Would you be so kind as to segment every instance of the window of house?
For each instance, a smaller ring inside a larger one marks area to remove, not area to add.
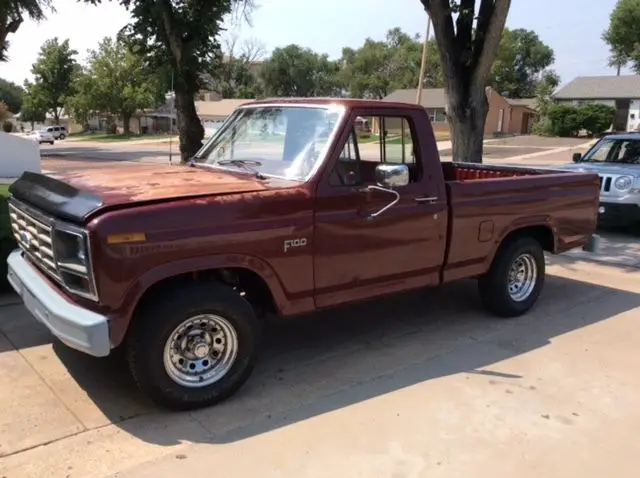
[[[375,167],[382,163],[401,164],[407,164],[410,171],[410,182],[418,182],[420,173],[420,163],[416,161],[413,135],[409,121],[405,118],[399,117],[384,116],[375,118],[380,130],[380,141],[359,140],[354,127],[345,144],[330,177],[330,185],[335,186],[355,186],[375,184]]]

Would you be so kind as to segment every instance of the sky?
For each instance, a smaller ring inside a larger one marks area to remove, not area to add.
[[[247,38],[258,38],[266,47],[267,53],[280,46],[295,43],[329,55],[332,59],[339,57],[344,46],[357,47],[368,37],[381,41],[389,29],[399,27],[409,34],[419,34],[424,38],[427,17],[419,0],[324,0],[320,2],[306,2],[299,0],[256,0],[261,4],[252,16],[252,26],[244,25],[234,27],[241,41]],[[508,28],[524,28],[536,31],[542,40],[554,49],[556,61],[553,67],[565,83],[577,76],[594,75],[612,75],[616,72],[607,66],[608,48],[601,39],[601,32],[607,28],[610,14],[617,0],[513,0],[507,23]],[[83,62],[88,49],[95,48],[102,37],[115,35],[129,20],[128,12],[116,3],[108,2],[98,6],[86,5],[75,0],[54,0],[55,13],[49,13],[46,20],[39,23],[25,21],[16,34],[10,35],[9,62],[0,64],[0,77],[20,84],[31,77],[31,66],[37,57],[40,46],[44,41],[56,36],[62,40],[68,38],[72,47],[79,52],[78,59]]]

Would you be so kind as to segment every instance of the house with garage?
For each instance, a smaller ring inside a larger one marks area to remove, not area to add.
[[[513,135],[530,134],[535,116],[534,99],[512,99],[504,97],[491,87],[487,87],[486,91],[489,108],[485,125],[485,136],[505,134]],[[421,104],[425,109],[430,119],[435,133],[449,133],[449,126],[447,115],[447,98],[444,88],[422,89]],[[417,89],[400,89],[385,97],[382,101],[394,102],[415,103],[417,98]]]
[[[556,90],[552,96],[555,102],[578,106],[588,103],[600,103],[616,107],[616,115],[612,127],[613,131],[640,131],[640,75],[621,75],[619,76],[592,76],[578,77]]]

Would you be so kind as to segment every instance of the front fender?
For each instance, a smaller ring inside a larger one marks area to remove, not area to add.
[[[124,296],[122,313],[111,320],[110,327],[111,340],[114,346],[120,344],[125,335],[137,304],[146,292],[154,285],[162,281],[182,274],[221,268],[244,268],[250,270],[258,275],[265,281],[271,292],[277,309],[281,312],[288,308],[289,302],[279,278],[272,267],[264,260],[250,255],[234,254],[224,254],[192,258],[166,263],[153,268],[140,275],[128,289]]]

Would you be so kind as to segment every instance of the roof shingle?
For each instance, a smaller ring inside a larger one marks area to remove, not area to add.
[[[623,75],[619,76],[600,76],[578,77],[556,91],[553,96],[556,99],[576,100],[583,99],[640,99],[640,75]]]

